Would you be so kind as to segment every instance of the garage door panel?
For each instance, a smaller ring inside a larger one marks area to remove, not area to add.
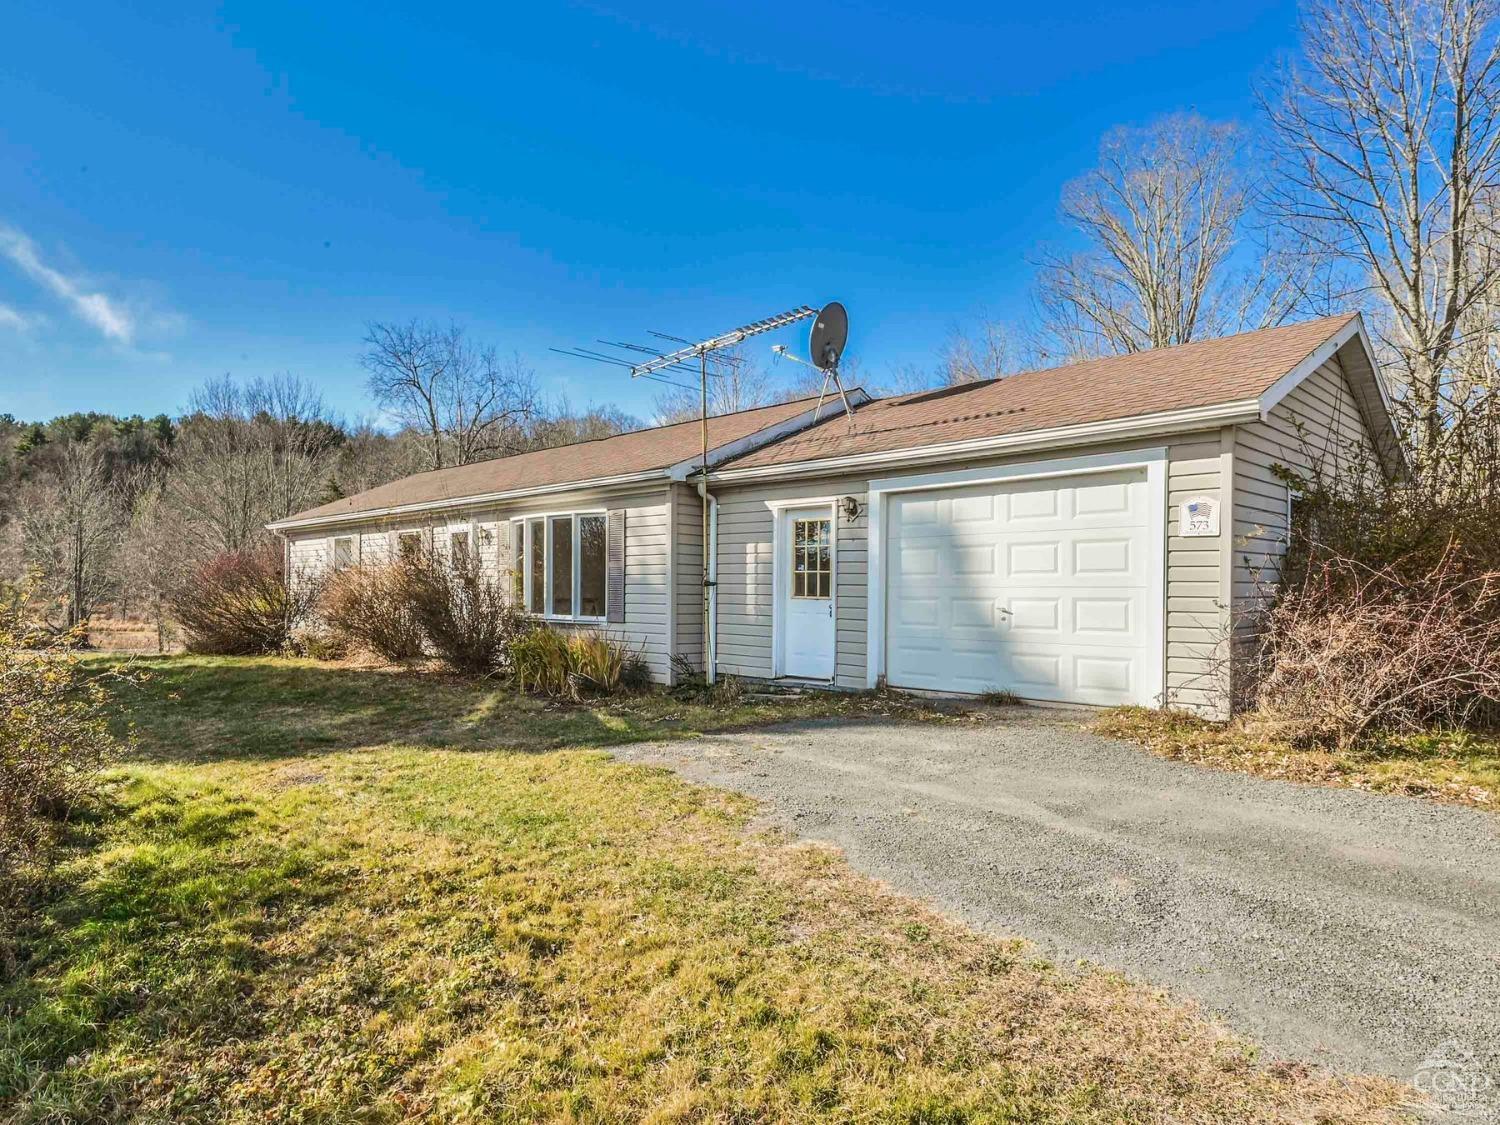
[[[1134,574],[1133,541],[1128,537],[1077,537],[1072,544],[1073,574],[1080,577],[1107,576],[1117,578],[1128,578]]]
[[[1149,573],[1151,558],[1145,475],[1139,471],[892,497],[887,526],[887,679],[892,685],[953,691],[1013,690],[1024,697],[1093,703],[1144,702],[1144,675],[1157,663],[1152,653],[1156,635],[1149,601],[1157,592]]]
[[[1053,539],[1033,542],[1010,542],[1007,546],[1006,560],[1007,564],[1005,573],[995,577],[1004,578],[1032,578],[1042,576],[1061,576],[1062,552],[1059,544]]]
[[[1135,598],[1124,594],[1113,596],[1075,596],[1072,600],[1074,612],[1074,627],[1077,634],[1091,638],[1133,640],[1138,627]]]

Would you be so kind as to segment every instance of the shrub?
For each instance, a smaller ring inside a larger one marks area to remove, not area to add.
[[[502,584],[485,574],[477,558],[452,563],[424,551],[400,564],[399,570],[413,614],[433,652],[455,671],[472,674],[489,674],[501,668],[512,640],[531,627],[524,615],[510,605]]]
[[[1264,621],[1257,679],[1257,710],[1284,737],[1300,743],[1351,745],[1378,731],[1415,732],[1433,725],[1465,726],[1481,705],[1500,706],[1500,571],[1474,571],[1454,545],[1424,568],[1413,570],[1408,558],[1380,567],[1321,551],[1298,562],[1294,580],[1285,586]]]
[[[412,604],[410,585],[405,565],[353,566],[336,573],[326,585],[319,607],[319,616],[333,633],[346,639],[349,644],[394,663],[418,657],[423,653],[423,633]]]
[[[312,625],[299,628],[290,639],[289,648],[290,654],[320,661],[337,661],[346,658],[349,652],[349,639],[343,634],[322,625]]]
[[[521,689],[576,700],[587,694],[612,694],[649,680],[649,670],[639,655],[623,642],[595,632],[562,633],[549,628],[534,628],[513,640],[509,646],[511,669]]]
[[[319,584],[301,575],[288,584],[283,573],[281,550],[272,543],[244,551],[218,554],[192,571],[172,593],[170,605],[185,634],[186,646],[190,652],[212,654],[258,655],[279,653],[286,648],[293,631],[308,615],[318,596]]]
[[[99,774],[119,750],[103,715],[110,700],[102,676],[86,676],[68,636],[51,638],[28,622],[20,610],[26,599],[17,598],[0,608],[0,933],[10,932],[4,918],[20,892],[20,874],[39,860],[62,822],[96,792]]]

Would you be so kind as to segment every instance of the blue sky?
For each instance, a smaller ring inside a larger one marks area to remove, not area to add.
[[[544,387],[578,407],[605,403],[648,414],[653,388],[547,350],[607,338],[641,339],[649,328],[694,337],[803,303],[841,299],[851,311],[851,352],[874,373],[905,362],[929,367],[951,325],[980,313],[1021,315],[1037,246],[1062,238],[1055,214],[1060,186],[1090,166],[1104,130],[1188,107],[1212,117],[1251,117],[1253,80],[1296,44],[1292,3],[1193,4],[911,5],[682,3],[634,6],[282,4],[250,4],[7,4],[0,107],[0,409],[30,419],[75,410],[174,412],[205,377],[293,372],[315,381],[346,416],[370,415],[357,358],[366,321],[415,317],[453,319],[533,365]]]

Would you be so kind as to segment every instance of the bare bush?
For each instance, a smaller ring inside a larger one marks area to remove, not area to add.
[[[0,603],[0,936],[10,930],[3,920],[18,898],[21,872],[38,861],[62,822],[95,793],[100,773],[120,749],[103,716],[110,699],[102,677],[85,675],[69,637],[50,636],[27,621],[23,608],[32,600],[23,592],[12,591]]]
[[[320,594],[320,584],[300,576],[288,583],[283,571],[281,550],[271,543],[243,551],[220,553],[192,571],[171,595],[171,610],[184,631],[188,650],[197,653],[251,655],[272,654],[284,651],[295,627],[307,619]]]
[[[394,663],[420,657],[423,652],[423,630],[412,603],[409,577],[402,565],[353,566],[338,572],[327,583],[319,607],[319,616],[331,631],[346,638],[351,645]]]
[[[1295,585],[1285,588],[1265,619],[1258,676],[1257,710],[1285,738],[1304,744],[1354,745],[1377,731],[1419,731],[1433,725],[1466,725],[1480,705],[1500,703],[1500,570],[1471,573],[1457,547],[1449,547],[1434,563],[1411,572],[1397,562],[1376,568],[1344,556],[1320,556],[1305,564]]]
[[[431,650],[453,670],[469,674],[488,674],[501,669],[511,639],[531,627],[523,613],[513,607],[502,584],[485,573],[478,559],[471,556],[450,561],[428,552],[420,552],[402,564],[400,570],[411,609]]]

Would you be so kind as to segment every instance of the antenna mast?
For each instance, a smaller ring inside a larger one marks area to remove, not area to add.
[[[710,684],[716,681],[716,655],[713,642],[713,588],[715,584],[712,578],[709,503],[709,419],[708,382],[711,362],[730,364],[727,359],[717,354],[754,336],[773,331],[818,315],[812,307],[804,305],[767,318],[746,324],[714,337],[694,343],[629,366],[632,378],[657,377],[664,372],[690,370],[690,364],[696,358],[699,378],[701,456],[699,486],[702,525],[703,625],[705,644],[705,678]]]

